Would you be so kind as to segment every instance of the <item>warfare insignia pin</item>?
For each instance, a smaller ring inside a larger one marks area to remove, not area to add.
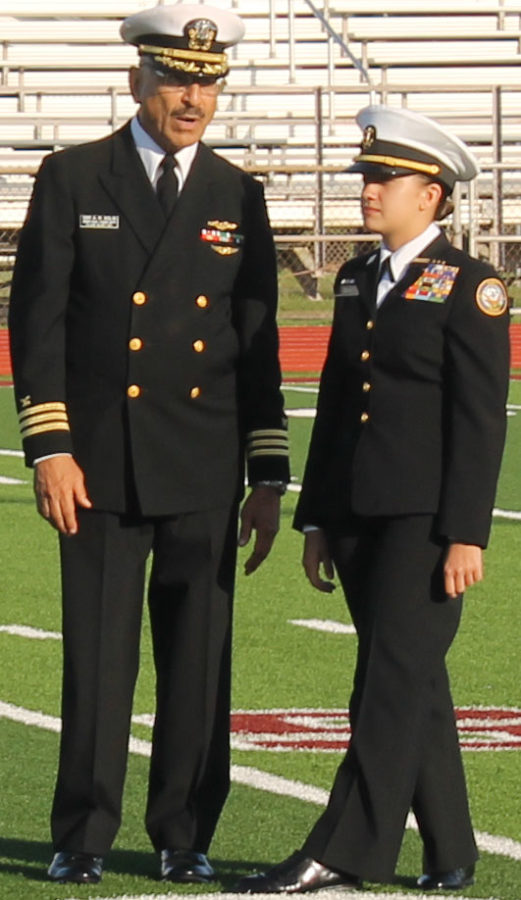
[[[374,143],[376,139],[376,130],[374,126],[368,125],[365,129],[363,133],[363,137],[361,146],[363,151],[368,150]]]
[[[238,252],[238,248],[230,247],[225,247],[217,245],[213,245],[212,248],[213,251],[222,256],[230,256],[235,254]]]
[[[219,230],[230,231],[234,231],[238,229],[238,224],[227,221],[213,220],[208,222],[208,227],[213,228]]]
[[[492,317],[496,317],[505,313],[508,308],[508,298],[504,284],[498,278],[487,278],[480,283],[476,292],[476,302],[479,309],[485,314]]]
[[[185,34],[188,38],[189,42],[189,49],[192,50],[206,52],[211,49],[217,35],[218,29],[214,22],[208,19],[197,19],[189,22],[185,27]]]

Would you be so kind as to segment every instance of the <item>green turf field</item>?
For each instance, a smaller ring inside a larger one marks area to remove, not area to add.
[[[151,734],[148,724],[135,723],[132,736],[142,741],[133,745],[130,756],[123,824],[100,886],[74,888],[46,883],[44,872],[49,860],[48,815],[56,768],[61,656],[57,558],[54,533],[34,512],[30,476],[19,457],[0,453],[0,537],[2,549],[0,580],[0,748],[2,780],[0,811],[0,900],[70,900],[74,898],[155,896],[165,894],[143,826],[147,771],[146,746]],[[307,586],[300,569],[301,537],[290,530],[296,492],[285,496],[281,532],[271,558],[259,572],[248,579],[239,573],[236,612],[233,702],[234,710],[345,709],[356,642],[352,635],[318,631],[292,624],[289,620],[328,620],[349,624],[340,593],[320,595]],[[319,802],[341,757],[338,752],[235,749],[233,755],[235,783],[211,851],[221,879],[215,889],[228,891],[241,873],[279,860],[298,846],[317,815]],[[461,707],[521,708],[519,666],[521,556],[520,552],[521,520],[497,517],[487,558],[487,581],[468,593],[462,627],[450,656],[455,703]],[[521,729],[517,716],[519,750],[464,751],[472,807],[482,853],[477,882],[464,896],[510,900],[521,899],[521,816],[519,804]],[[508,444],[496,506],[502,510],[521,513],[521,383],[512,383]],[[395,886],[368,885],[367,897],[413,892],[414,877],[421,871],[421,847],[415,832],[407,831]],[[153,708],[152,660],[147,622],[143,627],[141,672],[135,699],[135,716],[150,714]],[[310,415],[290,418],[294,486],[300,482],[311,423]],[[10,388],[0,388],[0,452],[20,448]],[[316,393],[287,389],[288,410],[314,407]],[[38,639],[4,630],[13,625],[39,629]],[[296,781],[321,789],[305,799]],[[30,721],[29,711],[43,714]]]

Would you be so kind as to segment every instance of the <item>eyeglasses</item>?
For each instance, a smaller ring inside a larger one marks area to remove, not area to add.
[[[224,86],[224,81],[218,81],[215,77],[209,76],[195,76],[178,71],[165,72],[152,68],[158,80],[160,89],[178,92],[181,92],[189,88],[193,85],[197,85],[202,93],[206,95],[215,96],[221,92]]]

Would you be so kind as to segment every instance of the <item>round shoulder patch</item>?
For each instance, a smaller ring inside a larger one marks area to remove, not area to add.
[[[503,314],[508,308],[508,298],[504,284],[498,278],[488,278],[479,283],[476,293],[476,302],[479,309],[486,315],[495,317]]]

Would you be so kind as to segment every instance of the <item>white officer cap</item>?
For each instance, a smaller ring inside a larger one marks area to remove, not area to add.
[[[120,32],[124,41],[138,46],[139,55],[151,58],[160,71],[177,70],[196,77],[224,77],[229,69],[228,60],[225,49],[239,42],[244,35],[245,28],[241,19],[231,12],[208,5],[179,3],[172,5],[161,5],[129,16],[122,23]]]
[[[425,174],[442,183],[450,194],[456,181],[470,181],[478,174],[479,168],[476,159],[464,143],[433,120],[408,109],[388,107],[384,105],[372,105],[361,110],[355,119],[363,132],[361,151],[347,171],[390,177],[418,173]]]

